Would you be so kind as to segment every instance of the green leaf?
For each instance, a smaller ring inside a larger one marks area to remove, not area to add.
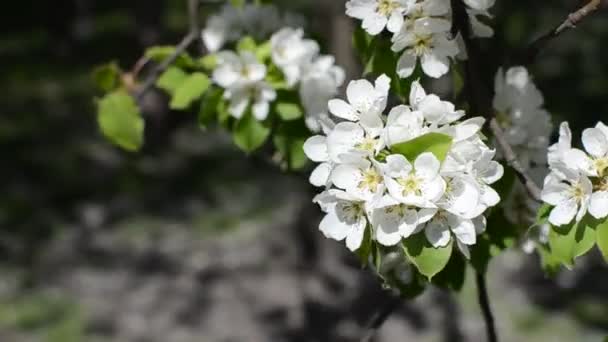
[[[96,67],[93,71],[93,79],[98,89],[105,92],[109,92],[114,90],[120,86],[121,80],[121,70],[118,65],[114,62]]]
[[[208,71],[211,71],[216,68],[218,60],[217,59],[217,55],[215,54],[209,54],[197,60],[199,66],[200,65],[203,68]]]
[[[103,134],[107,138],[113,143],[129,151],[136,151],[140,149],[143,143],[144,122],[141,116],[140,111],[133,98],[124,91],[116,91],[107,95],[97,102],[98,111],[98,123]]]
[[[201,129],[206,129],[218,116],[217,107],[222,98],[223,92],[222,88],[213,87],[206,93],[201,102],[201,105],[198,116],[198,124]]]
[[[546,203],[544,203],[538,210],[537,212],[536,219],[534,226],[539,226],[544,224],[548,222],[548,220],[550,213],[553,208],[552,206]]]
[[[541,260],[541,267],[548,276],[552,277],[556,275],[560,269],[561,263],[555,256],[548,247],[547,245],[537,244],[537,250],[539,253]]]
[[[176,110],[181,110],[186,109],[196,100],[200,98],[211,85],[211,82],[207,76],[203,73],[195,72],[187,77],[175,91],[170,104],[170,108]]]
[[[447,135],[439,133],[428,133],[417,138],[391,146],[391,152],[404,155],[409,161],[413,161],[421,154],[427,152],[431,152],[442,162],[445,158],[451,147],[452,143],[452,138]]]
[[[374,37],[369,35],[359,24],[354,31],[353,36],[353,45],[356,50],[363,61],[363,64],[366,64],[370,57],[373,52],[370,48]]]
[[[432,282],[436,285],[443,288],[455,291],[460,291],[464,285],[466,273],[466,263],[464,257],[459,253],[453,253],[446,267],[434,277]]]
[[[284,122],[279,125],[274,133],[273,140],[275,146],[277,150],[281,155],[283,160],[286,164],[286,169],[291,170],[298,170],[307,165],[308,160],[303,150],[303,146],[310,133],[303,121],[299,120],[300,121],[294,121]]]
[[[246,36],[242,38],[237,42],[237,51],[240,52],[244,52],[246,51],[255,53],[257,48],[257,45],[254,39],[250,36]]]
[[[489,263],[493,257],[500,255],[503,251],[514,246],[520,234],[520,229],[516,226],[510,223],[506,218],[502,209],[495,208],[491,213],[487,219],[487,227],[485,232],[478,236],[476,244],[470,247],[471,257],[470,263],[479,273],[485,273]]]
[[[573,267],[576,258],[586,253],[592,248],[596,241],[595,227],[598,225],[598,221],[587,215],[579,224],[574,223],[566,226],[558,227],[552,227],[549,234],[549,242],[550,250],[554,257],[569,268]]]
[[[245,0],[230,0],[231,5],[237,8],[242,8],[245,4]]]
[[[602,254],[607,263],[608,261],[608,219],[607,219],[596,227],[596,238],[598,247],[602,253]]]
[[[182,69],[174,66],[170,66],[165,72],[163,72],[160,76],[156,83],[157,87],[167,92],[168,94],[173,95],[178,88],[184,83],[188,76]]]
[[[302,109],[298,104],[292,103],[288,103],[284,102],[282,103],[278,102],[280,103],[276,103],[276,111],[279,116],[285,121],[289,121],[296,120],[302,117],[304,113]]]
[[[437,274],[445,268],[449,261],[452,253],[453,241],[451,241],[446,247],[438,248],[434,248],[428,241],[423,233],[419,233],[408,238],[403,241],[403,247],[406,254],[410,260],[416,267],[420,273],[424,275],[430,280]]]
[[[264,62],[270,58],[272,53],[272,45],[270,41],[268,41],[258,46],[257,47],[255,51],[256,57],[258,60]]]
[[[244,151],[249,153],[261,147],[269,137],[271,130],[261,122],[254,118],[249,110],[236,124],[233,133],[233,137],[236,145]]]
[[[372,252],[372,247],[373,242],[371,236],[371,229],[368,224],[365,230],[363,239],[362,244],[355,252],[363,268],[366,268],[369,264],[369,258]]]
[[[145,56],[158,63],[160,63],[174,54],[176,50],[176,46],[155,46],[148,48],[145,52]],[[184,52],[178,56],[173,64],[180,67],[185,68],[192,68],[196,66],[195,61],[188,54]]]

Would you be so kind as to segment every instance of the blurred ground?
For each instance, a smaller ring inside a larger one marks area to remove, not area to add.
[[[119,151],[105,142],[96,130],[89,73],[94,65],[115,58],[128,68],[147,44],[177,42],[186,24],[182,1],[121,1],[62,0],[35,4],[11,2],[2,15],[0,47],[0,151],[4,157],[0,171],[0,341],[62,341],[178,342],[187,341],[356,341],[375,310],[390,299],[371,276],[357,268],[354,260],[339,244],[324,240],[316,230],[320,212],[310,204],[311,190],[299,175],[284,175],[261,160],[244,156],[233,148],[228,138],[217,132],[201,132],[194,124],[192,113],[168,113],[160,94],[152,94],[146,101],[148,119],[147,146],[141,154],[131,155]],[[576,272],[564,272],[554,280],[544,278],[536,259],[514,250],[494,261],[488,282],[502,341],[600,341],[608,332],[608,269],[595,255],[585,259]],[[577,131],[608,114],[608,51],[602,43],[608,36],[605,14],[591,20],[550,47],[532,69],[556,121],[569,118]],[[474,285],[470,282],[456,299],[434,289],[415,301],[408,302],[383,325],[377,341],[484,341]],[[523,1],[500,2],[497,12],[497,38],[514,48],[556,23],[574,4],[566,0],[540,4]],[[297,1],[287,4],[308,14],[342,64],[351,64],[348,35],[340,29],[348,24],[340,12],[316,12],[309,2]]]

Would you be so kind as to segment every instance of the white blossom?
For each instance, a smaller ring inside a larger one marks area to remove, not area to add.
[[[401,28],[404,22],[404,17],[412,8],[416,0],[351,0],[346,3],[346,14],[351,17],[362,20],[362,28],[371,35],[377,35],[382,32],[385,28],[391,32],[398,32]]]
[[[491,185],[503,176],[503,168],[494,159],[496,153],[482,142],[480,132],[484,119],[472,118],[461,121],[465,113],[456,109],[454,105],[426,92],[418,82],[413,82],[409,105],[398,105],[390,110],[385,124],[384,114],[390,80],[384,75],[376,80],[375,85],[364,79],[350,82],[347,91],[347,101],[335,99],[328,102],[330,113],[342,120],[319,135],[309,138],[303,147],[308,157],[319,164],[310,178],[312,184],[327,189],[315,199],[327,214],[320,227],[325,236],[338,240],[346,240],[350,250],[358,248],[366,228],[370,230],[370,236],[378,244],[389,247],[394,246],[416,234],[423,233],[436,248],[447,245],[454,236],[455,243],[465,256],[469,257],[469,246],[476,243],[476,237],[485,230],[484,212],[499,202],[500,198]],[[432,132],[451,136],[452,143],[445,160],[441,161],[432,152],[423,152],[411,159],[392,150],[396,144],[404,143]]]
[[[309,129],[314,132],[318,132],[322,130],[323,122],[329,119],[328,107],[327,104],[330,99],[337,95],[339,87],[343,84],[345,77],[345,73],[343,69],[335,64],[335,60],[333,56],[324,56],[317,57],[314,61],[303,68],[299,91],[301,101],[306,113],[306,124]]]
[[[249,35],[259,40],[267,39],[273,32],[284,26],[297,27],[301,27],[305,21],[303,17],[291,13],[287,13],[282,16],[275,5],[264,5],[246,4],[241,8],[236,8],[229,4],[225,4],[221,9],[218,14],[213,15],[208,18],[204,29],[202,30],[201,35],[206,48],[211,52],[216,52],[223,48],[225,44],[235,42],[244,36]]]
[[[506,139],[517,154],[519,160],[526,169],[536,165],[544,165],[548,162],[546,152],[549,145],[549,140],[552,129],[550,114],[543,108],[544,100],[542,94],[533,82],[527,70],[523,67],[513,67],[504,72],[499,68],[495,78],[495,95],[493,101],[494,108],[497,112],[497,118],[504,130]]]
[[[438,78],[449,72],[450,59],[454,58],[459,52],[458,46],[455,40],[450,39],[449,35],[452,25],[450,21],[440,18],[425,17],[417,19],[410,24],[404,24],[400,32],[394,35],[392,39],[393,44],[391,49],[395,52],[403,52],[397,63],[397,74],[402,78],[408,78],[413,72],[419,59],[422,69],[426,75],[434,78]]]
[[[286,27],[273,34],[270,41],[272,49],[272,60],[282,71],[285,77],[288,87],[293,87],[296,83],[300,81],[303,67],[311,63],[313,59],[319,52],[319,45],[313,40],[303,38],[304,34],[303,30]]]

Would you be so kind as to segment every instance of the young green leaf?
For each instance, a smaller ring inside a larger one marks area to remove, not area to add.
[[[451,241],[447,246],[440,248],[434,248],[428,241],[423,233],[419,233],[404,240],[402,245],[406,254],[411,262],[415,265],[419,272],[424,275],[430,280],[445,268],[449,261],[452,253],[453,242]]]
[[[460,291],[464,285],[466,273],[466,263],[464,257],[459,253],[453,253],[446,267],[433,278],[432,283],[440,287],[451,290],[456,291]]]
[[[198,124],[201,129],[206,129],[218,116],[218,110],[217,112],[218,103],[222,100],[223,91],[221,88],[213,87],[206,93],[202,100],[198,116]]]
[[[237,42],[237,51],[242,52],[246,51],[249,52],[255,53],[257,48],[257,45],[254,39],[250,36],[245,36]]]
[[[107,95],[97,102],[98,114],[97,118],[99,126],[103,134],[107,138],[113,143],[129,151],[136,151],[140,149],[143,143],[144,122],[141,116],[140,111],[133,98],[124,91],[116,91]]]
[[[428,133],[417,138],[391,146],[391,152],[404,155],[408,160],[413,161],[421,154],[425,152],[430,152],[434,154],[440,162],[444,160],[452,145],[452,138],[447,135],[439,133]]]
[[[258,60],[264,62],[270,58],[272,54],[272,45],[270,41],[268,41],[256,47],[255,52],[255,54]]]
[[[114,62],[96,67],[93,71],[93,79],[96,85],[101,91],[108,92],[112,91],[119,87],[121,82],[121,71],[118,65]]]
[[[282,156],[284,162],[289,170],[298,170],[306,166],[308,160],[304,152],[303,146],[310,133],[303,121],[299,120],[297,121],[290,121],[281,123],[277,128],[273,136],[273,141],[277,150]]]
[[[276,103],[276,111],[280,118],[285,121],[290,121],[299,119],[303,116],[303,112],[302,108],[298,105],[294,103],[282,102],[278,102],[280,103]]]
[[[574,266],[574,260],[578,257],[586,253],[592,248],[596,241],[596,235],[595,228],[597,225],[597,221],[588,215],[578,224],[573,223],[569,225],[560,227],[552,227],[549,236],[549,244],[551,252],[555,258],[569,268]]]
[[[217,55],[215,54],[209,54],[203,57],[202,57],[197,60],[197,64],[204,69],[208,71],[211,71],[216,68],[218,62]]]
[[[149,48],[145,52],[145,56],[158,63],[162,62],[170,56],[176,51],[176,46],[154,46]],[[179,55],[175,60],[174,65],[184,68],[191,68],[196,66],[195,62],[191,56],[184,52]]]
[[[168,94],[173,95],[178,88],[184,83],[188,76],[182,69],[174,66],[170,66],[165,72],[163,72],[160,76],[156,83],[157,87],[167,92]]]
[[[365,230],[363,239],[362,244],[355,252],[363,268],[367,268],[369,264],[369,258],[372,252],[373,242],[371,236],[371,227],[368,225]]]
[[[598,248],[599,248],[606,262],[608,262],[608,219],[606,219],[600,224],[596,227],[596,232],[597,236],[596,236]]]
[[[271,130],[258,120],[248,111],[240,120],[236,122],[233,133],[235,144],[245,152],[250,153],[261,147],[269,137]]]
[[[187,77],[181,84],[180,86],[176,88],[170,104],[170,108],[176,110],[182,110],[186,109],[196,100],[200,98],[211,85],[210,79],[204,73],[195,72]]]

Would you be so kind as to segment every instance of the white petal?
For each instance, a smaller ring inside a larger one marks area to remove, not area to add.
[[[414,81],[411,86],[411,88],[409,96],[409,101],[410,105],[417,108],[418,105],[427,95],[424,89],[421,85],[419,81]]]
[[[435,155],[429,152],[426,152],[419,155],[416,159],[414,164],[414,168],[417,175],[426,179],[431,179],[435,178],[439,171],[441,165],[439,161],[435,156]]]
[[[357,187],[361,179],[361,174],[360,170],[357,166],[348,164],[342,164],[335,167],[331,174],[331,179],[334,185],[349,192],[348,191]]]
[[[389,212],[392,208],[381,208],[374,210],[372,219],[373,224],[376,229],[376,239],[381,245],[388,246],[393,246],[397,244],[401,241],[401,235],[399,229],[400,219],[396,209]]]
[[[338,117],[351,121],[358,121],[358,116],[356,112],[351,105],[340,99],[333,99],[328,102],[328,106],[330,113]]]
[[[444,247],[450,242],[451,236],[449,228],[445,220],[436,219],[429,222],[426,226],[424,230],[425,235],[433,247],[437,248]]]
[[[449,215],[448,220],[452,231],[458,240],[463,243],[467,245],[474,245],[476,242],[476,232],[475,227],[472,221],[464,219],[461,219],[454,215]]]
[[[434,53],[427,53],[422,56],[421,61],[422,68],[425,74],[431,77],[435,78],[439,78],[447,73],[449,70],[450,61],[449,61],[448,57]]]
[[[348,234],[346,238],[346,245],[349,250],[354,251],[358,249],[361,246],[365,231],[367,223],[365,218],[361,218]]]
[[[368,16],[363,19],[362,28],[366,31],[371,35],[376,35],[380,33],[385,27],[388,21],[386,17],[376,12]]]
[[[597,176],[597,171],[594,167],[592,161],[586,153],[578,149],[570,149],[563,154],[563,158],[564,166],[568,168],[575,168],[583,173],[588,176]]]
[[[329,159],[328,153],[327,140],[325,136],[318,135],[308,138],[304,144],[303,149],[307,157],[311,160],[315,162],[323,162]]]
[[[570,223],[574,218],[577,213],[577,204],[575,199],[569,199],[569,200],[561,202],[554,208],[552,210],[549,217],[549,222],[556,226],[564,225]]]
[[[405,51],[401,56],[398,61],[397,66],[397,73],[399,77],[404,78],[411,76],[414,70],[416,65],[417,57],[409,52],[410,51]]]
[[[373,100],[373,96],[375,92],[375,87],[368,81],[363,79],[359,80],[351,81],[348,85],[346,93],[349,103],[353,106],[355,110],[361,110],[364,106],[368,104]]]
[[[470,251],[468,246],[457,239],[457,241],[456,239],[457,245],[462,254],[467,258],[465,259],[470,259]]]
[[[332,168],[330,163],[322,163],[317,166],[313,171],[310,176],[309,180],[312,185],[319,187],[326,186],[328,183]]]
[[[266,119],[268,115],[269,109],[269,103],[267,102],[261,101],[263,102],[257,102],[253,104],[252,108],[252,112],[254,116],[257,120],[262,121]]]
[[[569,192],[571,187],[564,183],[550,183],[545,185],[542,191],[541,197],[543,201],[551,205],[556,205],[562,202],[568,201],[570,198]]]
[[[398,11],[393,11],[389,19],[387,24],[387,28],[390,32],[395,33],[400,31],[404,22],[404,19],[403,14]]]
[[[582,141],[586,151],[593,156],[597,158],[605,156],[608,152],[608,140],[601,130],[596,128],[588,128],[583,131],[582,137]]]
[[[339,241],[344,240],[350,231],[352,227],[348,223],[341,221],[336,214],[335,210],[330,210],[321,222],[319,228],[322,233],[327,237]]]
[[[604,191],[600,191],[592,194],[590,201],[589,209],[589,213],[594,217],[598,219],[605,218],[608,214],[608,192]]]

